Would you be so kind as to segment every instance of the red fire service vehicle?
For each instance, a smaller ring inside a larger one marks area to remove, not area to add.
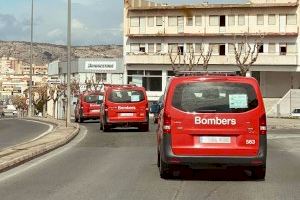
[[[267,140],[266,134],[267,132],[265,108],[261,92],[258,83],[254,78],[242,77],[226,73],[218,73],[202,74],[194,72],[182,72],[171,78],[165,94],[163,105],[158,122],[157,136],[158,146],[158,165],[160,172],[161,178],[167,178],[171,176],[173,167],[177,165],[186,166],[194,169],[214,167],[242,166],[250,169],[252,177],[256,179],[264,179],[266,168]]]
[[[94,91],[95,92],[85,92],[80,94],[77,101],[75,109],[75,121],[78,122],[78,121],[81,123],[85,121],[83,120],[87,120],[92,119],[97,120],[99,119],[100,109],[100,104],[102,103],[103,99],[103,93]]]
[[[103,103],[101,108],[100,119],[100,129],[104,131],[104,132],[108,131],[112,128],[119,127],[138,127],[140,131],[148,132],[149,128],[149,119],[148,102],[146,92],[144,88],[133,85],[105,85],[104,90],[104,98]]]

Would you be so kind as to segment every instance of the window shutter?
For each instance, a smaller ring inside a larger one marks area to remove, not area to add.
[[[296,25],[297,23],[297,18],[295,14],[288,14],[287,17],[287,25]]]
[[[235,15],[229,15],[228,18],[228,25],[230,26],[234,26],[235,24]]]
[[[212,26],[219,26],[219,16],[209,16],[209,25]]]
[[[130,26],[133,27],[139,27],[139,17],[131,17],[130,20]]]
[[[273,15],[269,15],[268,18],[268,24],[271,25],[276,25],[276,15],[272,14]]]
[[[169,16],[168,19],[168,26],[177,26],[177,15],[176,17],[172,16]]]
[[[242,26],[245,25],[245,15],[239,15],[238,18],[238,25]]]
[[[276,47],[275,43],[269,43],[268,48],[268,53],[275,53],[276,51]]]
[[[154,25],[154,17],[148,17],[148,27],[153,27]]]
[[[202,26],[202,16],[196,16],[195,19],[195,25],[198,26]]]

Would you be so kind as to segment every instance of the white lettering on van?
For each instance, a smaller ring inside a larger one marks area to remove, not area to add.
[[[202,124],[205,125],[235,125],[237,124],[236,119],[222,119],[217,117],[215,118],[207,118],[195,117],[195,124],[198,125]]]
[[[135,110],[136,108],[137,107],[131,106],[118,106],[118,110]]]

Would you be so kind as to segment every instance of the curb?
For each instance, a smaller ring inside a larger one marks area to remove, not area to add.
[[[68,127],[65,127],[65,122],[52,119],[42,118],[23,118],[26,119],[48,123],[53,124],[56,126],[52,132],[34,141],[29,141],[10,147],[0,150],[0,172],[6,171],[14,167],[24,163],[35,158],[45,154],[62,146],[66,144],[72,140],[79,133],[80,129],[78,124],[71,123]]]

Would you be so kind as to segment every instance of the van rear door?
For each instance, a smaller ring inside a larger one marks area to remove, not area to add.
[[[253,156],[257,155],[259,147],[259,119],[262,112],[263,102],[259,100],[257,88],[250,84],[226,81],[208,81],[180,83],[174,87],[172,99],[172,105],[170,109],[170,114],[172,118],[171,124],[172,144],[173,151],[176,155],[205,156]]]
[[[122,89],[118,90],[114,89],[110,92],[108,99],[107,106],[108,111],[107,112],[108,118],[110,122],[128,122],[145,121],[146,118],[147,102],[145,95],[145,94],[142,90],[128,89]]]

